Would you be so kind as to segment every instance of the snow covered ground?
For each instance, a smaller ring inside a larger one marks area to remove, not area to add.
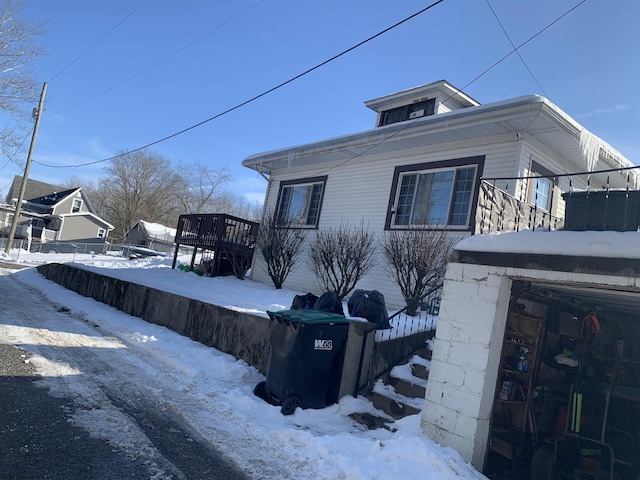
[[[443,448],[429,439],[420,429],[420,416],[416,414],[394,423],[397,431],[367,431],[348,417],[349,413],[373,411],[372,404],[363,398],[344,397],[339,404],[319,410],[297,410],[293,416],[282,416],[279,409],[254,396],[251,390],[265,377],[246,363],[170,331],[71,292],[41,277],[35,269],[7,270],[0,268],[2,275],[13,275],[19,287],[27,290],[34,299],[46,297],[65,314],[42,318],[16,314],[8,321],[0,321],[0,337],[6,343],[21,346],[34,354],[33,361],[53,394],[70,395],[77,399],[78,412],[68,420],[133,456],[147,455],[153,459],[153,447],[143,434],[103,397],[102,388],[130,389],[132,394],[153,397],[207,439],[237,461],[240,466],[255,478],[338,479],[413,479],[417,478],[472,479],[484,478],[450,448]],[[103,273],[109,268],[109,275],[239,310],[264,315],[267,309],[285,309],[297,293],[232,278],[206,278],[171,268],[171,260],[166,258],[125,259],[116,257],[13,252],[10,259],[29,267],[49,261],[74,262]],[[96,374],[91,362],[102,362],[123,373],[116,378],[100,379],[101,370]],[[171,478],[158,463],[152,477],[159,480]],[[77,352],[91,350],[93,357],[70,355],[69,350]]]

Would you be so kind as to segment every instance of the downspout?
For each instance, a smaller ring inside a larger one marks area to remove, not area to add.
[[[267,200],[269,197],[270,191],[273,183],[268,174],[262,172],[260,166],[257,170],[260,176],[264,178],[267,182],[267,188],[265,194],[261,216],[261,221],[264,220],[266,214],[267,208]],[[251,264],[251,274],[249,278],[253,281],[253,274],[255,270],[255,265],[258,257],[255,253],[255,248]],[[258,247],[256,244],[256,250]]]

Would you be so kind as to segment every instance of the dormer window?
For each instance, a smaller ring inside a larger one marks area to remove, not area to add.
[[[379,126],[383,126],[434,114],[435,106],[435,98],[430,99],[394,108],[381,112]]]

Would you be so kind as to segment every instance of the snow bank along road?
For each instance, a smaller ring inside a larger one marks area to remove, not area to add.
[[[183,421],[184,408],[195,407],[187,392],[181,390],[183,382],[175,382],[166,365],[106,334],[91,317],[51,303],[37,290],[19,280],[20,275],[0,267],[0,296],[3,300],[0,312],[0,412],[0,478],[52,478],[79,479],[150,478],[155,480],[215,478],[234,479],[248,478],[239,467],[214,448]]]

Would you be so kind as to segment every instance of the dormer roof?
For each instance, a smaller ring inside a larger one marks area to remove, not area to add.
[[[401,106],[427,100],[432,98],[436,98],[436,103],[449,106],[445,111],[450,111],[456,109],[477,106],[481,104],[445,80],[440,80],[432,83],[416,87],[374,99],[365,102],[365,106],[373,110],[378,113]],[[436,114],[441,110],[436,107]]]

